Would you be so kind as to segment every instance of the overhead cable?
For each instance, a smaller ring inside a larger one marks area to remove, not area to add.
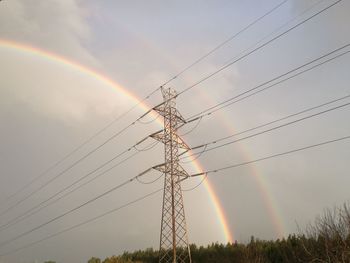
[[[137,179],[138,178],[144,175],[149,169],[133,177],[128,179],[122,183],[119,184],[89,200],[53,218],[49,220],[18,235],[2,242],[0,242],[0,247],[2,247],[12,242],[30,234],[40,229],[45,226],[50,224],[74,212],[92,203],[113,192],[131,183]]]
[[[219,168],[205,171],[200,173],[194,174],[192,174],[189,178],[203,175],[207,175],[213,173],[217,173],[222,171],[239,167],[258,162],[290,154],[318,147],[323,146],[334,143],[350,139],[350,136],[346,136],[338,138],[331,140],[325,141],[315,144],[310,145],[279,153],[267,156],[253,160],[240,163],[234,164]]]
[[[118,207],[108,211],[100,215],[94,217],[87,220],[64,229],[60,231],[28,244],[5,253],[1,254],[0,253],[0,257],[2,257],[8,255],[13,254],[19,251],[33,246],[37,244],[62,234],[68,232],[87,224],[95,221],[109,215],[118,211],[122,209],[130,206],[134,204],[152,196],[158,193],[164,189],[159,189],[157,190],[152,192],[127,203]]]
[[[216,75],[220,72],[224,70],[245,58],[275,41],[297,28],[316,17],[336,5],[340,3],[342,0],[337,0],[314,14],[286,30],[269,40],[243,55],[231,62],[221,67],[217,70],[184,89],[176,95],[175,96],[177,97],[197,86],[208,79]]]
[[[344,104],[333,107],[304,117],[273,127],[241,138],[234,140],[215,146],[206,149],[200,152],[201,155],[210,151],[230,145],[241,141],[255,137],[260,135],[265,134],[270,132],[299,122],[322,115],[326,113],[346,107],[350,105],[350,102]],[[235,134],[231,136],[226,136],[210,142],[193,147],[192,148],[191,150],[199,149],[205,147],[216,144],[219,142],[231,137],[236,136],[236,134]],[[195,153],[187,156],[181,159],[187,158],[196,154]],[[253,130],[256,128],[253,128],[249,130]],[[182,154],[186,153],[187,152],[183,152]]]
[[[83,183],[72,189],[60,196],[59,195],[73,186],[74,185],[70,185],[61,190],[47,199],[43,201],[12,219],[5,223],[0,226],[0,232],[1,232],[31,217],[46,208],[54,204],[70,195],[86,185],[94,181],[98,178],[106,174],[118,166],[134,157],[134,156],[138,154],[138,152],[136,152],[131,155],[117,163],[111,167],[105,170],[91,178]]]
[[[243,28],[222,42],[205,54],[200,57],[190,64],[184,68],[171,78],[162,84],[161,86],[165,86],[171,82],[190,69],[199,63],[212,54],[243,33],[263,19],[275,11],[280,7],[289,1],[290,0],[285,0],[279,3],[267,12],[253,21]]]
[[[128,114],[148,99],[156,92],[161,88],[157,88],[150,93],[142,99],[140,100],[134,105],[114,119],[108,124],[99,130],[91,136],[81,144],[76,147],[64,156],[41,173],[36,176],[31,180],[1,202],[5,202],[11,199],[16,196],[44,176],[57,167],[70,157],[75,153],[81,149],[95,138],[98,136]],[[106,143],[111,140],[115,138],[116,137],[114,137],[109,140]],[[115,135],[118,136],[119,134]]]
[[[38,204],[22,213],[14,218],[13,218],[4,224],[0,225],[0,232],[5,229],[7,229],[7,226],[11,226],[35,214],[40,211],[49,205],[41,206],[50,201],[53,200],[55,201],[48,203],[51,205],[57,202],[57,201],[81,188],[83,186],[87,184],[85,183],[77,187],[57,199],[53,199],[58,196],[62,193],[71,188],[80,182],[96,172],[107,165],[114,161],[123,155],[133,150],[134,148],[137,152],[119,162],[107,169],[99,173],[87,182],[89,183],[104,175],[118,166],[124,163],[129,160],[142,151],[147,151],[153,148],[157,143],[152,143],[141,150],[137,149],[137,146],[144,142],[148,137],[148,136],[143,139],[132,146],[128,148],[121,152],[91,171],[75,180],[74,182],[66,186]]]
[[[275,86],[285,82],[312,70],[346,55],[350,53],[350,49],[334,56],[323,61],[321,61],[325,58],[335,54],[340,51],[350,47],[350,44],[346,44],[310,61],[307,62],[282,74],[275,77],[256,86],[252,88],[242,92],[221,102],[203,110],[185,119],[187,123],[191,122],[203,117],[210,115],[215,112],[232,105],[243,100],[267,90]],[[311,64],[320,61],[322,62],[313,65]],[[312,65],[310,68],[302,69],[306,67]],[[288,76],[292,73],[296,73],[294,75]],[[283,79],[283,77],[287,77]]]
[[[2,201],[5,202],[9,200],[16,196],[51,171],[62,163],[98,136],[132,111],[151,97],[155,93],[161,89],[161,87],[165,86],[188,70],[225,45],[234,39],[254,25],[264,18],[272,13],[284,4],[290,0],[284,0],[275,6],[270,10],[266,13],[259,17],[239,31],[222,42],[218,45],[183,69],[175,75],[166,81],[159,87],[155,89],[146,96],[116,118],[114,119],[108,124],[99,130],[91,136],[81,144],[76,147],[63,157],[55,163],[42,172],[5,199]]]

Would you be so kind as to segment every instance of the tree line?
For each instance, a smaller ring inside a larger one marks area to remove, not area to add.
[[[284,262],[288,263],[305,262],[350,263],[350,208],[349,204],[344,204],[343,206],[325,210],[323,214],[315,219],[315,221],[307,226],[296,234],[290,235],[286,238],[274,240],[263,240],[252,237],[249,243],[244,244],[236,242],[224,244],[214,243],[207,246],[198,246],[194,244],[190,245],[191,254],[193,263],[275,263]],[[130,252],[125,252],[121,255],[109,257],[103,260],[93,257],[87,263],[158,263],[158,251],[151,248]]]

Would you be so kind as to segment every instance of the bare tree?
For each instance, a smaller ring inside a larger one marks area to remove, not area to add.
[[[314,223],[308,225],[304,231],[305,235],[300,236],[302,243],[304,249],[309,258],[309,262],[341,262],[343,263],[350,262],[350,208],[349,203],[345,203],[343,206],[332,208],[334,209],[326,209],[322,215],[317,217]]]

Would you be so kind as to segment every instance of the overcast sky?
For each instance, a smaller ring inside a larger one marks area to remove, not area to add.
[[[99,72],[134,94],[140,99],[197,59],[281,2],[277,0],[221,1],[156,1],[2,0],[0,4],[0,168],[1,173],[0,196],[0,211],[4,211],[52,178],[144,112],[142,108],[137,108],[39,180],[9,201],[5,199],[29,182],[123,112],[137,103],[126,94],[95,77],[49,58],[6,46],[1,41],[6,40],[44,50],[80,64]],[[349,201],[349,171],[350,141],[344,141],[210,175],[208,179],[212,185],[225,212],[230,230],[234,238],[241,242],[249,241],[251,235],[261,238],[270,239],[297,232],[297,225],[303,226],[314,219],[323,209]],[[178,97],[178,108],[184,117],[188,117],[226,99],[258,85],[350,42],[349,22],[350,1],[343,0],[325,12]],[[217,112],[203,119],[196,129],[184,137],[188,144],[194,146],[223,137],[350,94],[349,81],[350,54],[347,54],[306,73]],[[160,193],[94,222],[2,258],[0,262],[40,262],[51,259],[61,263],[86,262],[92,255],[103,258],[126,251],[151,247],[158,249],[162,198]],[[163,146],[159,144],[147,152],[142,152],[105,175],[29,218],[0,232],[0,254],[6,253],[131,201],[161,187],[161,179],[150,185],[133,183],[67,216],[32,233],[3,246],[2,243],[78,205],[152,166],[163,161]],[[350,135],[349,106],[201,155],[198,161],[207,170],[247,161],[305,146]],[[179,92],[216,70],[267,36],[265,42],[334,2],[330,0],[289,0],[274,12],[169,84]],[[6,213],[0,212],[0,224],[4,225],[144,137],[161,128],[157,121],[147,125],[139,123],[103,147],[43,189]],[[215,209],[205,187],[201,186],[192,191],[183,193],[191,243],[206,244],[213,242],[227,242]],[[157,93],[146,102],[151,106],[162,102],[161,94]],[[311,112],[315,113],[350,101],[348,99]],[[199,180],[184,182],[184,188],[195,186]],[[196,172],[191,164],[183,164],[190,173]],[[153,172],[145,181],[156,179],[158,174]],[[181,134],[191,130],[193,125],[182,129]]]

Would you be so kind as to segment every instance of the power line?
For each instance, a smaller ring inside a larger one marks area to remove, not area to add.
[[[61,196],[48,203],[48,202],[61,193],[70,188],[78,182],[79,181],[76,181],[72,184],[67,187],[64,188],[47,199],[41,202],[40,203],[21,214],[10,220],[6,223],[0,226],[0,232],[4,231],[6,229],[19,223],[36,214],[45,208],[52,205],[56,203],[60,200],[66,197],[79,189],[95,180],[100,177],[104,175],[116,167],[129,160],[139,153],[140,152],[137,152],[117,163],[111,167],[93,177],[89,180],[71,190],[67,192]],[[44,203],[47,203],[47,204],[43,206],[41,205],[46,204]]]
[[[4,241],[0,243],[0,247],[2,247],[22,237],[26,236],[31,233],[37,230],[70,214],[86,206],[109,194],[134,181],[139,177],[143,176],[146,172],[143,172],[139,174],[110,189],[87,201],[51,219],[27,231],[23,232],[20,234],[10,239]]]
[[[191,175],[191,177],[194,177],[202,175],[207,175],[211,173],[217,173],[226,170],[235,168],[262,161],[282,156],[287,155],[305,150],[322,146],[334,143],[345,140],[350,139],[350,136],[346,136],[335,139],[322,142],[316,144],[310,145],[304,147],[298,148],[292,150],[271,155],[257,159],[245,162],[235,164],[215,169],[211,170],[208,170],[204,172]],[[4,253],[0,255],[2,257],[6,255],[12,254],[29,247],[52,238],[59,235],[94,221],[106,216],[131,205],[135,203],[143,200],[163,190],[163,188],[157,190],[132,201],[116,208],[108,211],[107,212],[95,217],[78,224],[55,233],[44,238],[33,242],[9,252]]]
[[[120,134],[117,133],[96,148],[85,155],[77,161],[73,163],[73,165],[68,167],[55,177],[24,198],[23,201],[28,198],[46,186],[58,177],[67,171],[86,158],[94,152],[105,145],[107,143],[114,138]],[[92,202],[109,193],[109,191],[93,199],[92,199],[82,205],[75,208],[58,217],[55,218],[51,221],[47,222],[42,225],[24,233],[23,233],[15,238],[4,242],[11,242],[18,238],[28,234],[66,215]],[[237,60],[235,61],[237,62],[247,56],[270,43],[303,23],[304,23],[332,6],[338,3],[343,0],[339,0],[328,7],[324,9],[318,13],[307,19],[297,25],[286,31],[280,35],[265,43],[257,49],[254,50]],[[130,127],[135,124],[135,122],[139,120],[145,116],[145,114],[125,128],[120,131],[122,132]],[[136,177],[122,184],[122,186],[138,178]],[[180,92],[177,96],[188,90],[186,88],[184,91]],[[0,246],[7,244],[3,242]],[[20,201],[15,204],[21,203],[22,201]],[[231,65],[236,62],[231,62]],[[146,112],[147,115],[150,111]],[[220,71],[224,69],[222,67]],[[113,188],[114,190],[119,188]],[[226,67],[230,65],[226,65]],[[210,150],[214,148],[208,149]],[[7,212],[8,210],[4,211]]]
[[[144,114],[128,125],[116,133],[114,134],[106,140],[104,142],[93,149],[63,170],[39,187],[22,198],[6,209],[4,210],[0,213],[0,217],[2,216],[13,209],[44,188],[48,185],[53,182],[68,171],[84,160],[95,152],[114,139],[120,135],[125,131],[135,124],[144,117],[147,116]],[[150,112],[148,110],[147,114]]]
[[[201,122],[202,118],[202,116],[199,117],[195,119],[199,121],[189,130],[190,131],[185,132],[182,134],[180,134],[180,138],[181,137],[185,136],[191,133],[196,129],[198,128]],[[191,122],[195,121],[196,120],[192,120]],[[187,123],[189,123],[188,120]]]
[[[79,159],[59,173],[35,190],[31,192],[0,213],[0,216],[2,216],[16,207],[45,187],[57,179],[68,171],[74,167],[79,163],[98,150],[108,143],[110,141],[115,138],[127,129],[136,123],[136,121],[135,121],[124,128],[114,135],[92,150]]]
[[[203,172],[191,175],[191,177],[194,177],[202,175],[207,175],[211,173],[217,173],[226,170],[231,169],[250,164],[270,159],[302,151],[309,149],[318,147],[337,142],[345,140],[350,139],[350,136],[346,136],[326,141],[311,145],[306,146],[283,152],[271,155],[257,159],[245,162],[235,164]],[[18,251],[32,246],[36,244],[54,237],[61,234],[72,230],[76,228],[89,223],[110,214],[128,206],[132,204],[142,200],[163,190],[164,189],[159,189],[149,194],[128,203],[124,205],[109,211],[105,213],[73,226],[39,240],[31,243],[22,247],[0,255],[1,256],[12,254]]]
[[[284,0],[275,6],[270,10],[250,23],[246,26],[233,35],[228,38],[212,49],[207,53],[200,57],[180,71],[175,75],[167,81],[160,86],[164,86],[163,87],[168,84],[193,67],[218,50],[225,45],[230,42],[237,37],[247,30],[272,13],[287,2],[290,0]]]
[[[329,8],[343,0],[338,0],[340,1],[336,2],[320,11],[307,19],[303,20],[303,21],[274,38],[258,47],[246,54],[243,54],[251,48],[246,49],[242,53],[241,51],[242,56],[240,57],[236,56],[233,62],[228,63],[223,66],[216,71],[208,75],[190,86],[186,88],[175,96],[176,97],[184,93],[205,81],[210,78],[214,76],[223,70],[239,61],[267,45],[275,40],[285,34],[311,19],[325,11]],[[290,20],[279,28],[260,40],[251,47],[254,47],[260,43],[266,38],[270,35],[282,28],[286,25],[287,25],[297,17],[300,16],[313,8],[324,0],[320,0],[320,1],[314,4],[310,7],[306,9],[301,13],[297,15],[297,16]],[[167,102],[166,100],[158,105],[153,108],[153,109],[158,107]],[[230,61],[232,60],[231,58]]]
[[[320,14],[342,1],[343,0],[339,0],[326,7],[320,11],[308,18],[299,23],[285,31],[268,41],[256,48],[246,54],[222,67],[218,70],[192,85],[187,88],[176,95],[178,96],[198,85],[204,81],[215,75],[230,66],[246,57],[262,48],[281,37],[296,28],[310,20]],[[16,202],[13,206],[11,206],[1,213],[0,212],[0,216],[7,212],[11,210],[16,206],[24,201],[31,196],[45,187],[57,178],[80,162],[85,159],[97,150],[116,137],[124,131],[133,125],[139,120],[148,114],[152,110],[149,110],[143,115],[135,121],[127,126],[119,132],[114,135],[108,139],[102,144],[92,150],[70,166],[54,177],[46,183],[20,200]],[[156,92],[159,88],[158,89],[153,92]],[[161,103],[162,104],[165,102]]]
[[[187,189],[184,189],[181,191],[186,192],[192,191],[194,190],[201,186],[207,178],[208,175],[206,173],[205,175],[198,184],[192,187]]]
[[[131,205],[141,201],[158,193],[164,189],[162,188],[148,194],[134,200],[118,207],[108,211],[102,214],[92,218],[80,223],[64,229],[39,240],[33,242],[21,247],[5,253],[1,254],[0,257],[1,257],[15,253],[19,251],[37,244],[52,238],[67,232],[72,231],[72,230],[87,224],[102,218],[106,216],[116,212],[124,208],[131,206]]]
[[[305,70],[301,71],[294,75],[282,80],[267,87],[233,102],[222,107],[218,109],[212,110],[214,108],[223,104],[228,101],[220,103],[217,105],[192,116],[185,121],[188,123],[197,120],[201,120],[204,116],[209,115],[214,112],[251,96],[270,88],[276,85],[291,79],[304,73],[312,70],[331,61],[332,61],[349,53],[350,51],[346,51],[311,67]],[[227,100],[230,101],[258,88],[270,83],[299,70],[316,62],[320,60],[325,58],[330,55],[338,52],[350,46],[350,43],[345,45],[319,57],[306,63],[291,70],[257,86],[234,97]],[[285,117],[250,129],[224,138],[225,139],[250,131],[260,128],[291,117],[313,110],[344,99],[350,96],[345,96],[340,98],[330,101],[314,107],[312,107]],[[205,149],[199,153],[200,155],[207,150]],[[208,145],[203,145],[204,148]],[[197,153],[192,155],[197,155]],[[211,110],[208,114],[209,110]],[[198,158],[199,156],[195,157]]]
[[[152,149],[157,143],[157,142],[149,144],[152,146],[139,150],[136,147],[146,140],[149,136],[136,143],[132,146],[123,151],[88,173],[83,176],[79,178],[69,185],[65,187],[41,202],[23,213],[10,220],[6,223],[0,226],[0,232],[15,224],[16,224],[33,215],[37,213],[43,209],[55,203],[61,199],[81,188],[83,186],[93,181],[102,176],[113,169],[129,160],[139,153],[145,151]],[[134,148],[137,152],[117,163],[111,167],[93,177],[92,179],[68,192],[62,196],[58,198],[46,205],[40,208],[39,207],[44,204],[51,200],[57,196],[70,188],[105,166],[123,155],[131,151]],[[29,213],[36,209],[38,209],[32,213]]]
[[[309,149],[318,147],[337,142],[345,140],[350,139],[350,136],[344,136],[346,137],[342,137],[331,140],[326,141],[311,145],[306,146],[304,147],[298,148],[284,152],[279,153],[271,155],[257,159],[245,162],[234,164],[220,168],[211,170],[191,175],[191,177],[195,177],[198,176],[212,173],[216,173],[222,171],[235,168],[246,165],[266,160],[286,155],[302,151]]]
[[[234,64],[247,57],[253,53],[264,47],[286,34],[305,23],[324,12],[335,5],[342,1],[343,0],[339,0],[321,10],[310,17],[304,20],[292,27],[278,35],[249,52],[233,60],[233,61],[226,64],[217,70],[206,76],[190,86],[189,86],[174,96],[177,97],[190,90],[219,73]],[[321,0],[305,10],[300,14],[295,17],[297,17],[305,13],[324,0]],[[167,102],[166,100],[158,105],[153,108],[153,109],[158,107]],[[263,40],[266,38],[263,38],[263,39],[259,41],[255,44],[252,46],[254,47],[258,44]],[[296,18],[294,17],[293,19],[289,21],[284,25],[281,28],[288,24]],[[249,49],[246,50],[242,52],[243,53]]]
[[[217,104],[199,112],[187,118],[186,119],[186,124],[199,120],[193,129],[197,128],[202,118],[210,115],[222,109],[244,100],[257,94],[267,90],[275,86],[285,82],[312,70],[341,57],[349,53],[350,51],[346,51],[328,59],[323,61],[304,70],[298,72],[301,69],[327,57],[344,49],[350,46],[350,43],[343,46],[314,59],[297,67],[260,84],[254,87],[234,96],[223,101]],[[297,72],[297,73],[279,81],[272,83],[275,81],[289,75],[294,72]],[[270,83],[274,84],[272,84],[261,89],[257,90],[258,89]],[[249,94],[250,91],[258,90],[254,92]],[[181,136],[188,134],[186,133]],[[193,131],[191,130],[189,133]]]
[[[324,103],[320,104],[316,106],[310,107],[292,114],[286,116],[281,118],[276,119],[272,121],[256,126],[252,128],[247,129],[243,131],[221,138],[220,141],[230,138],[258,129],[272,124],[284,120],[294,117],[313,110],[326,106],[333,103],[338,102],[345,99],[350,98],[350,93],[349,95],[343,96],[336,99],[331,100]],[[219,140],[215,141],[218,142]]]
[[[243,92],[225,100],[219,103],[191,116],[186,119],[187,123],[197,120],[199,118],[210,115],[215,112],[232,105],[238,102],[248,98],[252,96],[267,90],[273,87],[303,74],[321,66],[325,64],[335,60],[350,53],[350,50],[346,51],[328,59],[323,61],[304,70],[300,71],[299,70],[315,63],[316,62],[321,60],[346,48],[350,47],[350,44],[346,44],[339,48],[337,48],[325,54],[299,66],[288,71],[256,86]],[[294,72],[298,72],[297,73],[284,79],[280,80],[283,77],[287,76]],[[272,84],[267,86],[265,85],[272,83]],[[256,92],[249,93],[253,91]],[[276,80],[280,81],[275,82]]]
[[[145,101],[147,100],[163,86],[168,84],[175,79],[194,66],[219,49],[226,44],[234,39],[264,18],[276,10],[284,4],[290,0],[285,0],[280,3],[267,12],[230,37],[199,58],[162,84],[162,85],[154,90],[146,96],[141,100],[124,112],[101,129],[99,130],[81,144],[64,156],[58,161],[52,165],[30,181],[23,186],[4,200],[1,202],[6,202],[14,197],[33,184],[52,170],[57,167],[75,153],[81,149],[95,138],[101,134],[136,108]]]
[[[161,175],[151,181],[146,182],[141,180],[139,178],[135,179],[141,184],[147,185],[152,184],[159,180],[160,178],[164,176],[163,172],[162,174],[159,174]]]
[[[196,82],[183,90],[176,95],[176,96],[180,96],[180,95],[197,86],[203,82],[214,76],[220,72],[245,58],[268,45],[278,39],[307,22],[311,20],[329,9],[342,1],[343,0],[337,0],[337,1],[319,11],[313,15],[303,20],[285,31],[284,31],[261,45],[260,45],[242,56],[241,56],[233,61],[223,66],[217,70]]]
[[[67,170],[71,168],[76,164],[82,160],[82,158],[80,159],[76,162],[73,164],[74,165],[67,168],[67,169],[63,171],[63,173],[67,171]],[[83,157],[83,159],[85,158],[93,152],[91,152],[89,153]],[[52,181],[49,181],[48,183],[42,186],[42,188],[44,187],[49,183]],[[14,206],[19,205],[17,204],[21,202],[17,202]],[[29,197],[30,196],[31,196],[31,194],[27,196],[25,199]],[[100,146],[101,148],[104,144]],[[286,2],[285,0],[283,3]],[[132,125],[135,123],[130,124]],[[37,189],[40,190],[41,188]],[[5,212],[8,211],[7,209]],[[276,6],[275,10],[277,8]],[[270,14],[272,12],[271,10]],[[266,13],[265,17],[267,15]],[[251,23],[250,27],[252,25]],[[10,209],[12,208],[11,206]],[[242,32],[241,30],[240,32]],[[34,194],[33,192],[32,194]],[[262,20],[262,17],[261,18]]]
[[[304,10],[293,17],[277,28],[263,37],[258,41],[249,47],[245,49],[236,56],[227,61],[223,64],[226,64],[232,61],[237,58],[240,54],[243,54],[251,49],[252,49],[265,40],[277,33],[282,29],[291,23],[299,17],[303,16],[305,14],[309,11],[313,9],[317,6],[322,2],[326,0],[319,0],[313,4],[305,9]]]
[[[201,154],[220,148],[248,139],[267,133],[287,126],[306,120],[314,117],[319,116],[332,111],[343,108],[350,105],[350,102],[331,108],[300,118],[280,125],[261,131],[245,137],[224,143],[220,145],[209,148],[201,152]],[[235,136],[237,134],[230,136],[225,137],[203,144],[192,148],[192,150],[208,146],[216,143],[231,137]],[[191,154],[185,157],[186,158],[194,155],[196,154]],[[256,128],[251,128],[254,129]]]
[[[81,144],[64,156],[58,161],[45,170],[26,184],[19,189],[4,200],[1,202],[5,202],[11,199],[33,184],[48,173],[49,172],[58,166],[90,142],[121,119],[136,108],[141,104],[148,99],[156,92],[161,88],[159,86],[158,88],[154,90],[141,100],[139,101],[133,106],[121,114],[101,129],[99,130]]]

